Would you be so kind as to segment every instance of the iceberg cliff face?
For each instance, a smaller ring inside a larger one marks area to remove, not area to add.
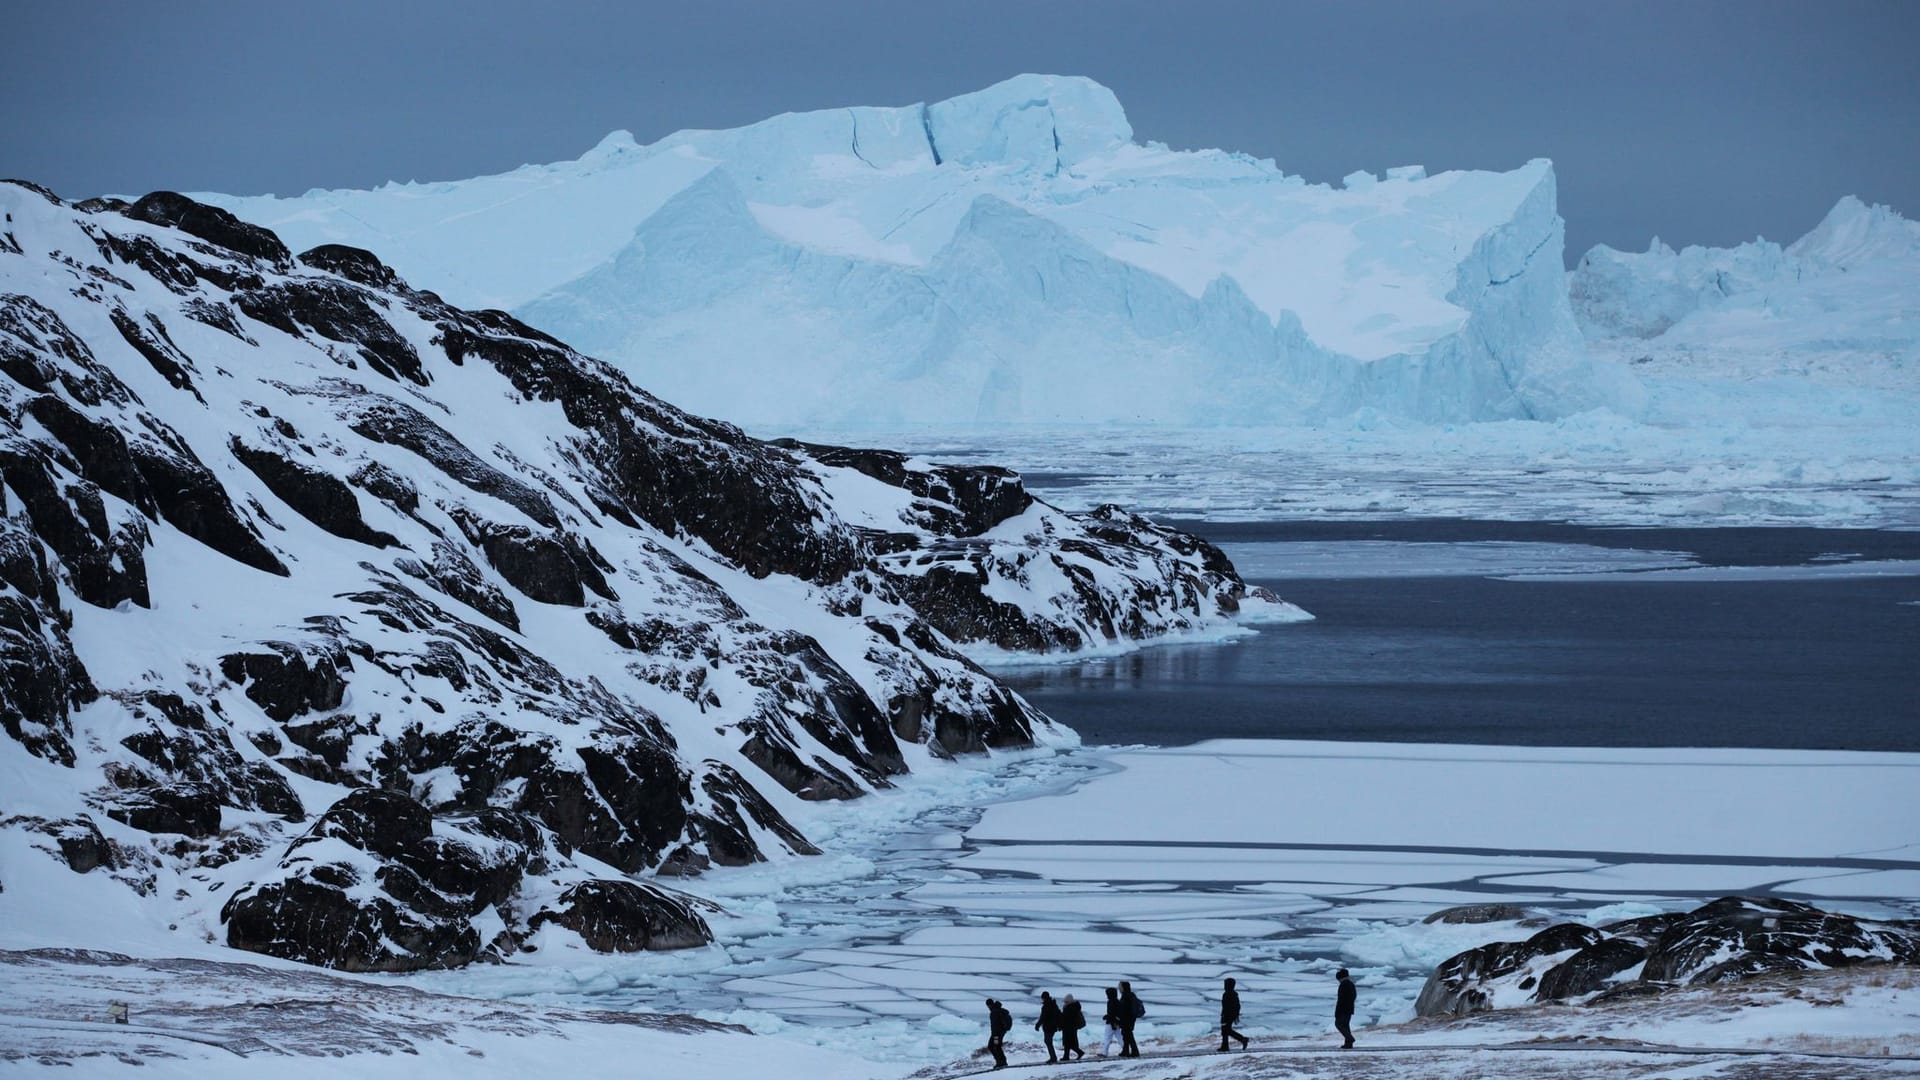
[[[1339,189],[1309,184],[1245,155],[1138,144],[1112,92],[1086,79],[1027,75],[938,104],[788,114],[735,130],[681,132],[644,147],[618,132],[579,160],[454,183],[310,193],[297,199],[205,197],[302,244],[337,241],[381,249],[405,276],[458,302],[499,306],[613,360],[670,398],[741,421],[771,424],[1021,421],[1283,422],[1369,406],[1416,418],[1452,420],[1553,416],[1632,398],[1620,377],[1588,364],[1567,306],[1552,166],[1539,160],[1507,173],[1458,172],[1429,177],[1416,166],[1353,176]]]

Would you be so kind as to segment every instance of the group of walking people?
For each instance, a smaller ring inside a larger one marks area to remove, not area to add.
[[[1033,1026],[1042,1033],[1050,1065],[1084,1059],[1086,1053],[1080,1044],[1080,1033],[1086,1025],[1085,1009],[1071,993],[1058,1003],[1049,991],[1042,991],[1039,1015]],[[1128,981],[1120,981],[1117,987],[1106,987],[1106,1005],[1102,1018],[1107,1030],[1101,1053],[1111,1056],[1115,1042],[1120,1043],[1119,1057],[1140,1057],[1134,1033],[1136,1024],[1147,1012]],[[1250,1045],[1248,1038],[1234,1028],[1242,1014],[1234,977],[1224,978],[1220,1017],[1222,1053],[1230,1049],[1231,1040],[1237,1040],[1243,1051]],[[1003,1042],[1013,1026],[1013,1015],[1000,1001],[988,997],[989,1037],[987,1048],[997,1069],[1008,1066]],[[1336,973],[1339,982],[1335,1010],[1335,1024],[1344,1039],[1343,1050],[1355,1045],[1350,1026],[1358,994],[1347,970],[1343,968]],[[1060,1049],[1056,1051],[1055,1038],[1060,1038]]]

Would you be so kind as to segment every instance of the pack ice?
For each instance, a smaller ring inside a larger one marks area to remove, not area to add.
[[[743,423],[821,427],[990,421],[1156,422],[1189,425],[1289,422],[1372,407],[1424,421],[1554,417],[1633,399],[1633,383],[1613,366],[1590,364],[1567,304],[1553,167],[1539,159],[1508,172],[1425,173],[1419,166],[1350,175],[1340,188],[1311,184],[1243,154],[1138,143],[1115,95],[1086,78],[1025,75],[936,104],[784,114],[737,130],[678,132],[645,147],[618,131],[579,159],[457,182],[311,192],[296,198],[200,196],[303,246],[335,241],[378,250],[408,279],[461,303],[509,308],[530,323],[619,365],[665,398]]]
[[[497,311],[465,311],[409,285],[368,252],[335,244],[294,255],[270,232],[173,193],[70,205],[30,185],[0,188],[0,947],[141,943],[177,932],[295,960],[364,971],[449,967],[555,943],[604,951],[678,948],[710,939],[702,906],[657,881],[814,850],[797,822],[809,803],[858,798],[942,757],[1069,740],[959,650],[1066,650],[1220,627],[1263,591],[1245,587],[1216,548],[1112,507],[1072,516],[1034,500],[1005,469],[936,465],[896,453],[762,442],[662,403],[618,373]]]

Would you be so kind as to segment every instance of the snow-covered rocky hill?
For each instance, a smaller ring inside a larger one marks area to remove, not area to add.
[[[1920,227],[1891,208],[1843,197],[1813,230],[1786,247],[1761,239],[1727,249],[1692,246],[1677,251],[1655,239],[1643,253],[1624,253],[1601,244],[1588,252],[1569,278],[1572,306],[1583,331],[1595,349],[1660,373],[1733,376],[1804,375],[1857,385],[1914,388],[1920,356]]]
[[[1069,739],[963,655],[963,649],[1062,650],[1221,627],[1244,607],[1289,610],[1243,584],[1217,549],[1114,508],[1072,516],[1035,501],[1005,469],[949,467],[885,452],[762,442],[662,403],[621,374],[498,311],[464,311],[408,284],[366,250],[325,245],[294,256],[273,233],[176,194],[69,205],[29,184],[0,183],[0,742],[0,918],[13,940],[98,944],[172,930],[277,956],[357,970],[440,968],[555,940],[605,950],[669,949],[707,940],[700,904],[653,882],[812,849],[790,820],[807,801],[854,799],[941,757]]]
[[[744,423],[819,426],[996,421],[1287,423],[1369,407],[1421,420],[1552,418],[1603,405],[1630,411],[1638,391],[1619,367],[1590,364],[1567,305],[1553,168],[1542,159],[1508,172],[1455,172],[1429,177],[1417,166],[1350,175],[1340,188],[1310,184],[1245,155],[1140,144],[1112,92],[1085,78],[1025,75],[937,104],[787,114],[736,130],[680,132],[643,147],[619,131],[579,159],[462,181],[308,193],[294,198],[199,195],[302,246],[338,242],[377,250],[409,280],[460,303],[510,308],[531,324],[611,361],[669,400]]]

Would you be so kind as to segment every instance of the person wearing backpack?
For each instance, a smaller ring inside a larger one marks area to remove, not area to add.
[[[1081,1005],[1071,993],[1064,997],[1064,1004],[1061,1010],[1061,1030],[1062,1040],[1060,1053],[1062,1060],[1071,1060],[1084,1059],[1085,1053],[1079,1044],[1079,1032],[1085,1025],[1085,1016]]]
[[[1146,1011],[1141,1001],[1134,993],[1129,981],[1121,981],[1119,985],[1118,1016],[1123,1043],[1120,1056],[1137,1058],[1141,1055],[1134,1034],[1136,1022],[1145,1017]]]
[[[987,1048],[995,1060],[994,1069],[1000,1069],[1008,1066],[1004,1050],[1004,1038],[1011,1031],[1012,1019],[1010,1012],[997,1000],[988,997],[986,1004],[989,1012],[990,1032]]]
[[[1041,1008],[1034,1027],[1042,1032],[1048,1055],[1048,1063],[1057,1065],[1058,1061],[1053,1041],[1062,1028],[1062,1013],[1049,992],[1043,991],[1041,995]]]

